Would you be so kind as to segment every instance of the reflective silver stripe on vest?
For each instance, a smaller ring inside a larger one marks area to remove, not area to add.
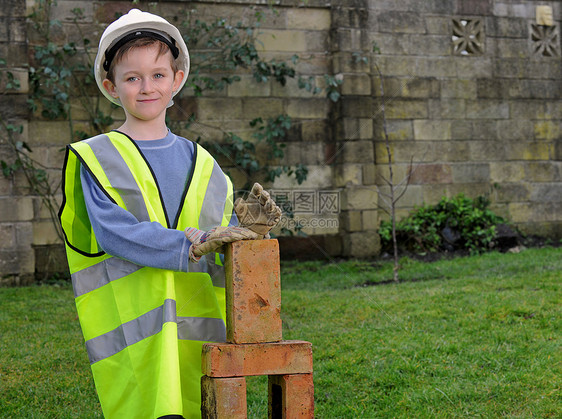
[[[226,328],[223,320],[216,318],[186,317],[177,317],[178,331],[178,339],[185,340],[207,341],[222,342],[226,341]]]
[[[224,207],[228,197],[228,184],[225,178],[225,175],[216,162],[214,162],[214,166],[210,177],[201,209],[199,219],[199,229],[206,231],[214,227],[221,225],[224,213]]]
[[[226,340],[226,329],[222,319],[210,318],[176,317],[176,300],[166,299],[164,304],[130,321],[123,324],[111,331],[87,341],[86,345],[90,363],[93,364],[118,353],[127,347],[159,333],[162,329],[164,323],[173,322],[178,323],[178,338],[183,340],[214,341],[221,342]]]
[[[221,225],[224,214],[225,203],[233,197],[228,197],[228,183],[222,170],[215,160],[203,202],[199,218],[199,229],[206,231],[214,227]],[[203,265],[206,267],[204,271],[210,275],[214,286],[224,288],[225,286],[225,280],[224,267],[215,264],[215,254],[211,253],[205,257],[206,261],[200,261],[198,265]],[[190,272],[196,272],[198,268],[196,264],[189,264]]]
[[[130,169],[117,149],[107,135],[100,135],[86,141],[94,152],[103,170],[113,187],[118,191],[126,206],[128,211],[132,213],[139,221],[150,221],[150,219],[142,193],[135,180]]]
[[[111,257],[82,270],[76,272],[71,275],[75,298],[101,287],[112,281],[122,278],[133,273],[143,267],[130,262],[116,257]]]

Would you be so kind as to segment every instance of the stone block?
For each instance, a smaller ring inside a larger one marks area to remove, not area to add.
[[[395,58],[401,55],[407,55],[409,48],[409,37],[402,34],[389,33],[373,32],[368,33],[371,45],[377,44],[381,53],[391,55]],[[381,56],[377,56],[372,59],[373,63],[381,64],[379,63],[385,59]],[[383,74],[395,74],[386,72],[383,71]],[[371,74],[377,74],[374,70]]]
[[[379,210],[364,210],[366,211],[362,211],[362,221],[364,230],[378,230],[379,226]]]
[[[510,142],[521,141],[528,141],[533,139],[534,131],[533,122],[527,119],[510,119],[508,120],[501,120],[497,122],[497,138],[500,140],[505,140]],[[534,127],[537,127],[536,122]]]
[[[363,51],[369,49],[368,38],[365,32],[360,29],[354,28],[338,28],[332,31],[332,49],[338,51],[348,51],[346,52]]]
[[[414,139],[413,121],[408,120],[387,120],[387,130],[388,136],[390,141],[403,140],[410,140]],[[381,120],[377,120],[377,138],[384,139],[384,133]]]
[[[373,142],[371,141],[365,141],[347,141],[341,144],[338,150],[341,161],[345,163],[368,163],[373,162],[374,157]]]
[[[407,55],[418,55],[426,57],[442,57],[449,50],[451,42],[451,34],[439,35],[434,35],[426,34],[422,36],[409,35],[410,38],[407,44]]]
[[[493,76],[494,62],[491,58],[479,57],[457,57],[453,63],[455,68],[457,77],[461,79],[489,78]],[[451,73],[452,69],[451,68],[449,73]]]
[[[371,16],[368,9],[353,5],[350,7],[339,7],[335,5],[332,6],[334,11],[331,15],[331,19],[333,27],[360,28],[368,27],[373,28],[369,24],[369,19]]]
[[[92,21],[93,9],[94,3],[89,1],[80,1],[66,0],[56,2],[51,6],[51,10],[52,16],[56,16],[57,19],[61,21],[72,21],[75,17],[74,13],[72,13],[72,9],[78,8],[82,9],[84,12],[85,21]],[[113,20],[116,19],[114,15]]]
[[[223,98],[209,98],[201,97],[197,99],[197,116],[202,120],[212,121],[219,120],[219,121],[240,119],[243,117],[242,108],[242,100],[240,99],[230,98],[227,100]]]
[[[556,182],[557,183],[535,183],[532,188],[530,194],[530,202],[543,203],[562,203],[562,188],[560,187],[560,183]]]
[[[419,119],[428,118],[429,115],[428,110],[427,101],[423,100],[395,100],[386,103],[386,115],[388,119]]]
[[[534,139],[539,140],[555,140],[561,137],[562,133],[562,123],[559,121],[535,121],[533,126],[534,134]],[[530,139],[529,137],[525,139]]]
[[[284,113],[283,110],[283,102],[276,98],[242,98],[242,115],[248,119],[252,119],[260,117],[264,119],[267,118],[274,118]]]
[[[551,155],[553,154],[553,144],[542,141],[538,142],[522,142],[524,141],[512,144],[506,150],[506,156],[507,160],[549,160]]]
[[[425,16],[425,23],[428,34],[450,35],[450,18],[442,16]]]
[[[70,132],[67,121],[43,121],[33,120],[28,123],[28,143],[32,149],[36,146],[40,145],[59,146],[63,146],[70,143],[72,141]]]
[[[311,121],[301,121],[300,125],[301,127],[301,136],[303,141],[318,142],[327,142],[331,140],[331,131],[327,120],[313,120]]]
[[[510,221],[517,223],[523,223],[533,219],[533,213],[532,209],[534,204],[527,202],[511,202],[507,204],[508,210],[510,217]],[[534,219],[535,222],[540,220]]]
[[[363,170],[361,164],[340,164],[342,165],[337,165],[334,171],[334,186],[338,187],[355,186],[359,186],[363,184]]]
[[[503,183],[498,185],[495,189],[494,194],[495,198],[495,202],[500,203],[505,203],[524,202],[529,200],[530,192],[530,185],[521,183]]]
[[[497,126],[497,121],[493,120],[480,119],[472,121],[472,140],[484,140],[488,141],[492,140],[496,140]]]
[[[502,38],[492,39],[490,37],[487,50],[492,51],[495,57],[500,60],[512,58],[525,59],[527,55],[528,43],[527,39]]]
[[[285,30],[281,30],[261,29],[257,38],[257,46],[259,51],[273,51],[301,53],[309,51],[324,51],[328,49],[327,36],[323,31]]]
[[[358,95],[371,96],[372,92],[371,80],[369,75],[365,74],[345,74],[341,88],[342,95]]]
[[[343,96],[338,103],[339,112],[342,117],[359,118],[373,118],[373,100],[369,97],[347,97]]]
[[[449,98],[447,99],[444,98],[440,99],[430,99],[428,104],[430,119],[438,120],[439,119],[445,119],[458,120],[458,118],[464,118],[465,112],[466,107],[464,99],[453,99]],[[453,121],[449,121],[449,125],[450,123]]]
[[[506,101],[488,100],[482,100],[478,101],[466,101],[466,119],[509,119],[509,105]]]
[[[0,9],[0,16],[26,16],[26,2],[22,0],[2,0],[2,6]]]
[[[286,80],[286,85],[281,85],[280,83],[273,81],[271,83],[271,96],[278,98],[317,98],[321,96],[311,91],[308,91],[304,88],[299,87],[299,80],[290,78]],[[316,76],[312,76],[313,78],[312,82],[318,86],[320,82]],[[308,79],[306,76],[303,78]]]
[[[444,79],[440,81],[441,86],[440,91],[442,98],[473,99],[477,99],[477,81],[469,79]]]
[[[343,118],[338,125],[340,129],[338,133],[338,139],[350,140],[367,139],[371,139],[373,136],[373,120],[366,118]]]
[[[424,184],[447,183],[452,183],[452,169],[450,164],[422,164],[421,165],[417,165],[413,168],[410,183],[415,184]]]
[[[309,342],[293,340],[270,343],[240,344],[220,343],[207,343],[203,345],[202,354],[202,373],[210,377],[238,377],[262,375],[280,375],[300,373],[312,373],[312,346]]]
[[[286,11],[286,25],[287,29],[318,30],[329,31],[331,24],[331,14],[329,9],[316,9],[296,8],[292,8]],[[347,9],[348,12],[351,12],[351,9]]]
[[[393,164],[393,180],[395,185],[405,180],[409,173],[411,169],[409,164]],[[390,173],[388,164],[380,164],[376,166],[376,183],[380,185],[385,185],[387,181],[390,181]]]
[[[376,164],[364,164],[362,168],[363,185],[374,185],[376,182],[376,176],[377,166],[374,165]]]
[[[266,97],[270,95],[271,91],[271,82],[257,82],[253,76],[240,76],[240,81],[231,84],[227,86],[228,96],[233,97]]]
[[[319,165],[324,164],[325,156],[324,144],[320,143],[306,142],[293,142],[287,144],[284,150],[285,155],[283,159],[282,163],[295,164],[300,163],[306,165]]]
[[[511,182],[519,182],[525,179],[525,164],[516,162],[494,162],[490,164],[490,181],[494,183]]]
[[[436,161],[440,161],[439,156],[441,153],[442,159],[450,163],[457,162],[464,162],[468,160],[467,157],[469,154],[469,152],[471,141],[448,141],[446,142],[437,142],[435,150],[436,156]]]
[[[10,68],[5,71],[10,72],[13,76],[15,80],[19,83],[19,88],[15,89],[6,90],[7,76],[0,78],[0,91],[3,92],[5,91],[10,93],[19,94],[24,94],[29,92],[29,87],[28,70],[21,68]],[[21,102],[16,106],[25,106]],[[11,95],[6,97],[12,98]]]
[[[546,79],[557,80],[558,75],[560,70],[558,65],[554,62],[551,62],[542,60],[540,61],[532,61],[528,62],[528,77],[531,79]]]
[[[473,126],[472,122],[464,120],[451,120],[451,140],[473,140]]]
[[[385,77],[383,84],[384,94],[388,101],[394,98],[428,98],[432,97],[437,98],[439,97],[439,81],[433,78],[423,77]],[[374,75],[373,86],[376,96],[381,96],[381,89],[379,79],[377,75]]]
[[[0,224],[0,249],[11,249],[15,247],[15,229],[14,224],[9,223]]]
[[[475,15],[480,15],[485,16],[489,15],[492,9],[492,0],[458,0],[456,6],[456,14]]]
[[[35,223],[31,222],[19,222],[13,224],[15,231],[15,246],[19,249],[24,248],[28,248],[33,242],[33,227]]]
[[[52,220],[48,220],[44,221],[37,221],[33,223],[33,245],[47,245],[60,243],[60,239],[57,234],[55,227]]]
[[[500,161],[506,158],[506,144],[502,142],[496,141],[489,141],[471,141],[469,145],[469,152],[468,154],[469,160],[476,161]]]
[[[505,58],[500,60],[494,60],[493,65],[493,72],[494,76],[504,78],[504,80],[498,81],[496,83],[501,85],[502,83],[523,81],[525,78],[530,76],[530,64],[528,59],[514,58]],[[520,85],[516,85],[517,89],[512,88],[511,96],[514,92],[518,92],[522,89]],[[508,96],[508,92],[504,92],[504,96]]]
[[[364,186],[365,187],[349,187],[342,191],[341,198],[342,210],[358,210],[373,209],[377,207],[377,201],[378,194],[375,186],[368,187]]]
[[[201,411],[203,419],[247,419],[246,389],[246,381],[244,377],[214,378],[203,376],[201,382]]]
[[[0,277],[11,274],[21,275],[30,274],[34,274],[35,270],[35,258],[31,246],[30,246],[16,250],[0,250]]]
[[[376,256],[380,253],[380,237],[375,231],[369,231],[365,232],[357,232],[344,235],[343,248],[344,255],[355,258],[368,258]]]
[[[413,125],[414,131],[414,136],[415,140],[451,140],[451,122],[446,120],[415,120]]]
[[[290,374],[288,375],[274,375],[268,377],[268,405],[269,407],[268,418],[314,418],[314,397],[313,374]]]
[[[289,100],[286,112],[291,118],[306,119],[324,119],[328,117],[330,105],[326,99],[294,99],[293,100]]]
[[[547,161],[549,162],[530,162],[525,165],[525,180],[531,182],[558,182],[562,181],[562,162]]]
[[[489,37],[504,38],[522,38],[526,39],[528,35],[528,23],[525,19],[517,18],[507,18],[495,16],[493,17],[490,16],[486,18],[486,32]]]
[[[394,11],[389,11],[378,13],[378,26],[380,32],[403,33],[409,33],[422,34],[426,33],[425,22],[418,13],[399,11]]]
[[[20,197],[16,198],[10,197],[0,197],[0,222],[21,221],[30,221],[34,218],[33,199],[30,197]]]
[[[275,342],[282,340],[282,327],[280,314],[281,306],[280,274],[279,267],[279,248],[276,240],[254,240],[250,241],[239,241],[227,246],[225,257],[227,332],[227,342],[239,343]]]
[[[475,163],[473,164],[458,164],[452,165],[453,182],[458,184],[467,183],[482,183],[490,181],[490,163]]]
[[[340,225],[342,225],[345,231],[350,232],[355,232],[363,230],[362,219],[362,215],[361,211],[344,211],[340,213],[340,218],[341,222]]]

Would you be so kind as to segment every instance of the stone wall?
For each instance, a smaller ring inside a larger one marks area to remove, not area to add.
[[[560,161],[561,128],[560,99],[560,2],[469,0],[434,2],[401,1],[392,2],[371,1],[369,13],[373,22],[368,36],[380,46],[382,55],[374,57],[385,76],[390,134],[398,172],[406,174],[409,159],[413,158],[415,169],[411,185],[399,207],[405,212],[415,205],[435,202],[443,195],[449,196],[462,192],[470,196],[485,195],[490,198],[496,211],[519,225],[524,231],[558,237],[562,236],[562,165]],[[554,19],[552,26],[537,25],[536,10],[537,5],[551,5]],[[377,169],[384,172],[385,152],[381,141],[376,141]],[[377,133],[380,139],[380,124],[375,121]]]
[[[158,13],[173,21],[185,8],[195,8],[202,19],[226,16],[233,22],[251,20],[256,10],[263,12],[259,38],[261,52],[265,57],[288,61],[297,53],[296,72],[322,86],[326,74],[342,81],[338,103],[299,88],[296,79],[290,79],[284,88],[274,81],[256,83],[249,72],[239,71],[240,82],[198,98],[186,89],[169,114],[178,121],[195,111],[200,123],[179,133],[208,142],[221,142],[225,130],[251,140],[249,120],[287,114],[293,119],[283,161],[273,164],[307,164],[310,173],[303,185],[285,176],[266,186],[281,200],[291,200],[296,219],[286,221],[289,227],[299,223],[309,238],[281,240],[283,254],[371,257],[379,252],[378,224],[385,215],[378,207],[384,203],[378,194],[387,190],[382,179],[388,172],[382,122],[385,115],[397,181],[406,176],[413,161],[411,184],[397,206],[401,216],[422,203],[432,203],[463,191],[468,196],[487,195],[495,210],[528,232],[562,237],[562,160],[560,80],[560,31],[561,11],[559,2],[515,0],[455,0],[433,1],[401,0],[278,1],[274,10],[265,3],[248,0],[224,1],[177,1],[141,2],[136,7]],[[35,1],[11,0],[0,4],[0,53],[22,87],[5,95],[0,107],[3,119],[24,126],[22,137],[32,148],[34,157],[47,167],[55,185],[60,179],[61,149],[71,138],[68,121],[44,119],[39,112],[30,114],[25,104],[29,88],[26,70],[33,64],[32,47],[45,41],[25,20]],[[0,180],[0,273],[5,283],[30,281],[37,272],[51,271],[61,264],[60,246],[50,220],[38,197],[30,195],[22,174]],[[128,1],[59,0],[51,12],[63,25],[55,40],[62,42],[77,40],[85,33],[95,44],[108,22],[134,6]],[[75,96],[70,99],[75,130],[80,129],[87,117]],[[536,6],[552,6],[553,25],[537,24]],[[247,181],[227,158],[221,163],[229,170],[238,188]],[[107,112],[110,107],[93,88],[86,94]],[[78,26],[71,23],[73,8],[85,10]],[[4,141],[0,144],[0,159],[10,161],[10,151]],[[123,117],[119,110],[113,110],[117,127]],[[384,77],[382,98],[377,67]],[[372,52],[375,43],[381,53]]]

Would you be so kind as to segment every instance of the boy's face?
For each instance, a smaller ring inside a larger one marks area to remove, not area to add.
[[[171,65],[172,56],[170,51],[158,57],[158,48],[155,44],[150,46],[130,49],[115,66],[114,83],[107,79],[103,80],[103,85],[112,97],[119,99],[126,113],[127,121],[131,119],[139,121],[151,121],[161,118],[164,123],[166,108],[170,101],[173,93],[179,86],[184,76],[184,72],[180,70],[174,75]]]

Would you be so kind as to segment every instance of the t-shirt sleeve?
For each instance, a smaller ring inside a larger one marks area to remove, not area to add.
[[[106,253],[132,262],[139,265],[171,270],[187,272],[189,259],[189,248],[191,244],[182,231],[166,228],[157,222],[139,222],[135,216],[111,201],[96,183],[88,171],[81,167],[81,179],[84,198],[90,221],[99,245]]]

